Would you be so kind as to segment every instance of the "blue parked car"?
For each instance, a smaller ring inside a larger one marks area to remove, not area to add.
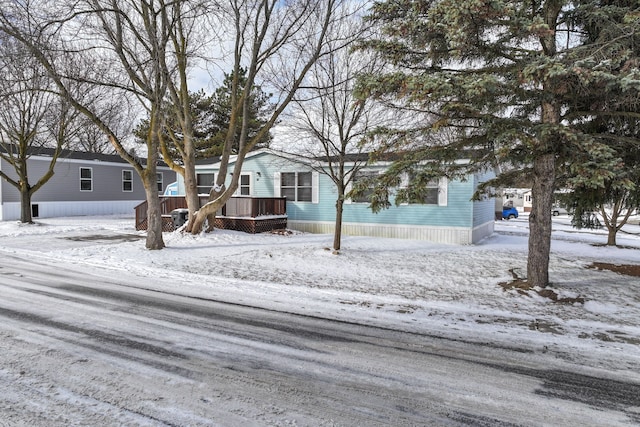
[[[515,218],[518,218],[518,213],[517,209],[513,207],[503,206],[502,217],[503,219],[507,219],[507,220]]]

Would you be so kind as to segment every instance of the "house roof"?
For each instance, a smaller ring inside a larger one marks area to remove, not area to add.
[[[313,157],[280,151],[269,148],[263,148],[247,153],[245,159],[265,154],[269,154],[294,161],[299,163],[321,165],[337,162],[340,158],[339,156],[319,156]],[[375,163],[379,165],[387,164],[403,158],[408,152],[390,152],[381,154],[375,155]],[[371,153],[367,152],[361,153],[353,153],[344,155],[344,161],[347,163],[366,163],[371,161]],[[196,165],[205,168],[209,167],[214,168],[219,167],[221,156],[208,158],[196,159]],[[476,152],[470,150],[461,152],[465,155],[460,155],[460,161],[471,158]],[[235,163],[238,155],[234,155],[229,158],[229,164]]]
[[[330,156],[332,157],[320,156],[312,157],[265,148],[262,148],[257,150],[249,152],[245,157],[245,159],[265,154],[269,154],[294,161],[300,163],[312,164],[320,165],[338,161],[340,156]],[[365,152],[363,153],[356,153],[346,154],[344,158],[345,162],[350,163],[367,163],[370,159],[370,153]],[[214,168],[218,167],[221,157],[212,157],[210,158],[196,159],[196,165],[203,167],[210,167]],[[395,153],[386,153],[377,157],[377,163],[391,162],[401,157],[401,154]],[[229,164],[235,163],[237,156],[234,155],[229,158]]]
[[[111,154],[87,152],[63,149],[60,153],[59,159],[70,159],[96,161],[118,163],[124,163],[128,164],[129,163],[117,154]],[[28,147],[28,156],[54,157],[55,149],[50,147]],[[5,145],[0,145],[0,152],[7,152]],[[158,161],[158,165],[163,166],[168,166],[162,161]],[[146,158],[141,158],[141,160],[146,160]]]
[[[219,162],[221,157],[219,156],[213,156],[215,157],[197,158],[196,157],[195,164],[196,165],[210,165],[215,164]]]

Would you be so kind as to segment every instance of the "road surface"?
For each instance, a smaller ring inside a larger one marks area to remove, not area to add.
[[[81,266],[57,265],[44,259],[23,259],[0,250],[0,341],[2,358],[0,365],[0,426],[112,426],[201,426],[216,425],[269,426],[396,426],[629,425],[640,424],[640,383],[613,373],[573,365],[544,353],[450,340],[394,330],[261,309],[180,295],[179,283],[173,293],[153,291],[149,279],[125,272],[88,273]]]

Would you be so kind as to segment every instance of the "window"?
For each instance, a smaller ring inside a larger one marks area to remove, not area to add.
[[[157,186],[158,192],[162,193],[163,191],[163,175],[162,173],[158,173],[156,174],[157,182]]]
[[[410,197],[410,203],[443,206],[447,206],[448,194],[448,179],[444,177],[430,180],[425,184],[424,191],[419,191],[411,192]],[[402,186],[406,187],[411,180],[408,177],[404,177]]]
[[[356,203],[370,203],[370,199],[373,192],[374,183],[373,180],[378,176],[378,172],[374,171],[365,171],[361,170],[356,172],[353,181],[353,185],[357,188],[366,185],[367,187],[363,189],[358,188],[361,190],[358,195],[351,198],[351,202]],[[359,180],[361,182],[358,184]]]
[[[438,205],[439,184],[438,180],[431,180],[427,183],[423,197],[416,197],[410,201],[413,203]]]
[[[238,195],[247,196],[251,195],[251,175],[249,174],[241,174],[239,182],[239,184],[237,192]]]
[[[438,205],[440,185],[439,184],[439,180],[432,180],[428,182],[426,189],[427,193],[421,203],[428,204],[433,204]]]
[[[132,192],[133,190],[133,172],[130,170],[123,170],[122,173],[122,191],[125,192]]]
[[[93,185],[92,168],[86,168],[80,167],[80,191],[93,191]]]
[[[313,194],[313,181],[311,172],[287,172],[281,174],[281,196],[287,197],[288,200],[302,202],[312,202]]]
[[[196,176],[198,194],[209,194],[212,187],[214,183],[214,173],[198,173]]]

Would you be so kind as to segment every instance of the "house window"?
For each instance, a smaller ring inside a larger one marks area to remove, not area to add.
[[[237,192],[238,195],[247,196],[251,195],[251,175],[249,174],[241,174],[239,182],[239,184]]]
[[[427,184],[425,188],[425,192],[422,198],[418,197],[411,200],[411,203],[427,204],[432,205],[438,205],[439,184],[439,180],[430,180]]]
[[[423,189],[408,192],[409,203],[430,205],[447,206],[448,179],[443,177],[439,179],[432,179],[427,182]],[[408,174],[405,174],[402,180],[401,188],[407,189],[407,188],[412,180]]]
[[[312,174],[311,172],[288,172],[281,174],[281,196],[287,197],[288,200],[302,202],[312,202],[312,189],[313,185]]]
[[[371,199],[374,189],[374,178],[378,176],[378,172],[374,171],[363,171],[361,170],[356,172],[353,181],[353,185],[359,187],[362,185],[366,185],[367,187],[360,190],[358,195],[351,197],[351,202],[356,203],[370,203]],[[360,181],[360,184],[357,182]]]
[[[80,167],[80,191],[93,191],[93,179],[92,168],[86,168]]]
[[[158,173],[156,174],[157,182],[157,186],[158,192],[162,193],[163,191],[163,175],[162,173]]]
[[[133,190],[133,172],[130,170],[123,170],[122,173],[122,191],[125,192],[132,192]]]
[[[198,194],[209,194],[212,187],[214,183],[214,173],[198,173],[196,176],[197,188]]]

